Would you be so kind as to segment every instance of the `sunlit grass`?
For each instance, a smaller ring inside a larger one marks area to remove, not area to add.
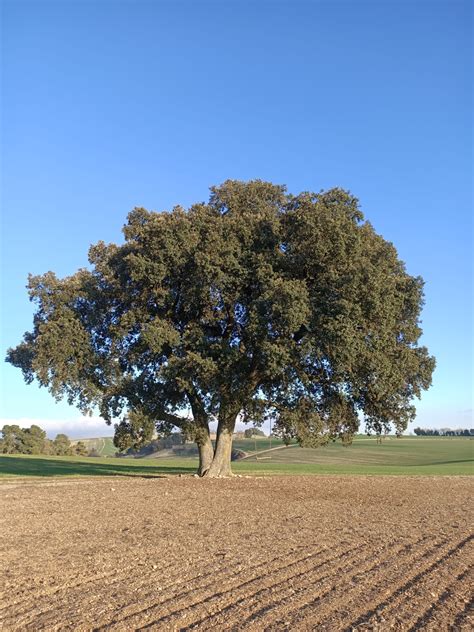
[[[465,475],[474,473],[474,441],[467,438],[418,438],[405,437],[387,439],[380,445],[372,438],[358,438],[351,446],[345,447],[338,443],[315,449],[305,449],[295,446],[262,453],[257,456],[233,463],[233,473],[244,475],[336,474],[341,475]],[[0,477],[21,476],[49,477],[56,476],[101,476],[105,475],[144,476],[161,476],[195,473],[197,466],[197,458],[119,458],[65,457],[14,455],[1,455],[0,460]],[[266,441],[260,440],[263,449],[267,448]]]

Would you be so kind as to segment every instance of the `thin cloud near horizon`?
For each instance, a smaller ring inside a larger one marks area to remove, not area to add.
[[[41,419],[25,417],[18,418],[0,419],[0,428],[6,425],[17,425],[23,428],[28,428],[32,425],[36,425],[46,431],[48,438],[52,439],[58,434],[64,433],[69,437],[74,439],[99,437],[108,436],[113,436],[114,432],[114,425],[109,426],[102,418],[95,416],[90,417],[86,416],[81,416],[76,418],[65,420]]]

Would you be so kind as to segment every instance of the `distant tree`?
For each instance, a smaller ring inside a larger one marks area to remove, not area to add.
[[[99,457],[101,456],[99,452],[98,452],[96,448],[91,448],[88,453],[88,456],[91,457]]]
[[[49,439],[45,439],[43,449],[43,454],[48,455],[55,455],[55,450],[54,443],[53,441]]]
[[[125,415],[116,432],[116,447],[134,446],[177,428],[200,446],[199,474],[212,477],[230,475],[232,436],[237,419],[255,426],[274,418],[274,432],[286,441],[295,438],[303,445],[317,446],[336,438],[349,443],[363,416],[367,427],[379,434],[392,425],[401,433],[414,417],[413,399],[430,386],[434,360],[418,342],[421,333],[419,318],[423,300],[423,279],[409,276],[393,245],[380,237],[363,217],[356,198],[340,188],[318,193],[287,194],[284,187],[257,180],[250,182],[229,181],[212,189],[209,202],[158,214],[139,208],[129,213],[124,245],[97,243],[89,252],[90,267],[61,280],[52,272],[29,278],[29,294],[37,306],[33,328],[16,348],[8,350],[7,361],[20,368],[27,383],[35,378],[58,399],[64,397],[85,412],[97,406],[106,422]],[[215,448],[210,439],[209,423],[217,420],[217,436]]]
[[[32,425],[29,429],[23,429],[23,453],[28,454],[41,454],[45,452],[46,432],[36,425]]]
[[[61,433],[57,435],[53,442],[54,450],[56,455],[61,456],[72,455],[72,448],[70,440],[66,435]]]
[[[71,446],[69,438],[64,434],[58,434],[54,442],[47,438],[46,432],[37,425],[33,425],[29,428],[21,428],[17,425],[6,425],[1,429],[2,437],[0,440],[0,453],[15,454],[24,454],[69,455],[75,453]]]
[[[40,454],[45,452],[47,444],[46,432],[36,425],[33,425],[29,428],[21,428],[17,425],[5,425],[2,429],[2,438],[0,441],[0,452],[10,454],[20,453],[23,454]]]
[[[2,453],[8,454],[21,453],[23,448],[23,443],[24,431],[17,425],[4,425],[2,429],[2,439],[0,443],[0,449]]]
[[[87,447],[85,443],[81,441],[78,441],[74,446],[74,453],[79,456],[87,456],[88,452]]]
[[[251,438],[254,436],[259,436],[264,437],[266,436],[264,432],[260,429],[258,428],[253,427],[245,429],[244,434],[245,438]]]
[[[456,429],[444,428],[439,429],[425,428],[415,428],[414,431],[415,434],[421,436],[446,436],[450,437],[459,436],[470,436],[474,435],[474,430],[464,429],[460,428]]]

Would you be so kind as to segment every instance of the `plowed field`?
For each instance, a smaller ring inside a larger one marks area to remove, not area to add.
[[[117,478],[7,482],[0,486],[2,589],[0,605],[0,625],[5,630],[165,630],[325,630],[332,631],[384,630],[472,630],[473,624],[469,587],[473,577],[469,567],[473,557],[471,496],[473,487],[468,478],[374,477],[302,477],[238,478],[218,481],[189,478]]]

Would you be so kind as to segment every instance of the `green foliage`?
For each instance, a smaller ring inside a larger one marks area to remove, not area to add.
[[[19,453],[24,454],[40,454],[49,452],[49,442],[46,437],[46,433],[38,425],[33,425],[29,428],[21,428],[17,425],[4,425],[1,431],[2,435],[0,442],[0,453],[11,454]]]
[[[251,438],[254,436],[265,437],[265,434],[261,429],[253,427],[251,427],[244,430],[244,437],[247,438]]]
[[[67,436],[67,435],[61,433],[57,435],[53,442],[54,449],[54,453],[59,456],[68,456],[73,454],[73,450],[71,444],[71,442]]]
[[[2,437],[0,441],[0,453],[8,454],[53,455],[61,455],[66,456],[74,454],[85,454],[82,446],[85,448],[84,444],[79,443],[79,452],[71,447],[71,443],[68,437],[64,434],[58,434],[54,441],[50,441],[46,436],[46,432],[36,425],[33,425],[29,428],[21,428],[17,425],[6,425],[1,429]]]
[[[418,427],[414,429],[414,434],[418,436],[462,436],[467,437],[474,436],[474,429],[466,429],[458,428],[457,429],[445,428],[438,429],[422,428]]]
[[[17,425],[4,425],[2,429],[2,438],[0,445],[1,453],[8,454],[23,453],[23,447],[24,431]]]
[[[87,447],[85,443],[81,441],[78,441],[73,447],[73,453],[78,456],[87,456],[88,452]]]
[[[418,345],[420,312],[423,302],[422,279],[408,275],[392,244],[380,237],[363,217],[356,198],[339,188],[319,193],[287,194],[284,187],[256,180],[252,182],[229,181],[212,189],[209,203],[194,204],[187,212],[178,206],[170,212],[153,213],[139,207],[129,214],[124,245],[98,243],[89,250],[90,267],[62,280],[51,272],[28,279],[30,297],[37,305],[33,328],[16,348],[8,350],[7,360],[22,369],[26,382],[36,379],[58,399],[64,397],[85,412],[97,405],[106,421],[125,415],[116,430],[115,445],[122,450],[148,442],[154,431],[165,435],[176,427],[200,444],[209,443],[209,420],[218,419],[219,439],[232,432],[237,416],[255,426],[272,417],[275,433],[286,440],[297,438],[303,446],[322,445],[335,438],[350,442],[362,416],[368,429],[383,435],[392,425],[401,433],[415,414],[412,400],[430,385],[434,362],[426,348]]]
[[[153,420],[149,417],[143,414],[141,410],[131,410],[127,418],[116,425],[113,443],[120,451],[125,451],[131,449],[138,450],[145,445],[151,442],[154,433],[155,427]]]
[[[24,429],[24,435],[23,440],[24,448],[23,453],[30,454],[40,454],[44,452],[45,444],[46,440],[46,432],[36,425],[32,425],[29,429]]]

